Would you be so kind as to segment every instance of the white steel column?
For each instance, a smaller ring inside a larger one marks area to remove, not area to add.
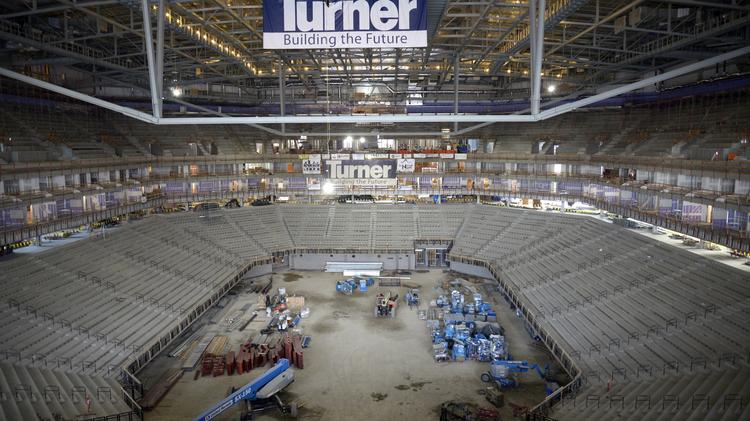
[[[460,63],[460,59],[457,53],[454,59],[454,114],[458,116],[459,110],[459,83]],[[458,132],[459,123],[456,120],[454,123],[454,135]]]
[[[529,59],[529,96],[531,112],[532,116],[534,114],[533,110],[534,94],[536,90],[535,85],[536,79],[534,73],[534,67],[535,69],[534,61],[537,55],[536,50],[537,44],[536,39],[538,33],[536,29],[537,21],[537,0],[529,0],[529,13],[528,11],[529,21],[530,56]]]
[[[156,69],[154,53],[154,47],[151,26],[148,0],[142,0],[143,25],[144,35],[144,41],[146,45],[146,50],[150,88],[151,94],[152,110],[154,117],[159,118],[161,117],[161,111],[159,105],[159,97],[156,73]]]
[[[159,0],[158,4],[157,19],[157,37],[155,62],[156,66],[156,81],[158,96],[158,100],[159,118],[163,113],[163,101],[164,93],[163,89],[164,49],[164,32],[165,10],[165,0]]]
[[[282,59],[279,62],[279,91],[280,115],[283,116],[285,115],[285,65]],[[285,131],[285,123],[281,123],[281,132],[284,133]]]
[[[541,91],[541,72],[542,66],[544,34],[545,10],[545,0],[536,0],[531,3],[536,3],[534,16],[529,17],[532,22],[536,19],[536,25],[530,29],[536,31],[531,40],[532,48],[532,56],[531,54],[532,67],[530,72],[532,80],[531,109],[532,116],[540,113]]]

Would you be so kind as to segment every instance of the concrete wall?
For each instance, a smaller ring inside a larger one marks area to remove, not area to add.
[[[247,279],[256,277],[272,273],[273,269],[272,264],[268,263],[270,264],[265,264],[256,266],[250,269],[243,277],[243,279]]]
[[[485,268],[467,264],[459,262],[450,262],[450,268],[457,272],[489,279],[494,279],[494,278],[489,270]]]
[[[415,268],[415,257],[414,253],[402,254],[347,254],[336,253],[332,254],[291,254],[289,257],[289,266],[291,269],[306,270],[322,270],[325,266],[326,262],[383,262],[383,269],[390,270],[402,269],[405,270],[410,270]]]

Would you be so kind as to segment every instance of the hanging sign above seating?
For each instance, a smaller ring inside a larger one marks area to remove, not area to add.
[[[268,49],[334,49],[369,48],[418,48],[427,46],[427,17],[426,0],[263,0],[263,48]]]

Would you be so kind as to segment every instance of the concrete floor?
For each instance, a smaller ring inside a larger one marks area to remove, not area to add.
[[[274,288],[285,287],[288,294],[304,295],[312,314],[301,323],[304,333],[312,337],[311,347],[305,350],[305,369],[295,371],[295,381],[282,395],[285,400],[303,403],[298,419],[313,420],[416,420],[439,419],[439,405],[448,399],[474,402],[484,407],[491,407],[477,392],[488,386],[480,381],[480,374],[488,369],[489,364],[475,361],[436,363],[431,356],[431,340],[425,322],[418,319],[416,311],[401,305],[395,319],[377,319],[373,316],[375,296],[379,288],[372,288],[364,295],[343,296],[335,292],[335,282],[342,277],[336,274],[313,272],[294,272],[303,276],[295,281],[285,282],[283,273],[274,274]],[[230,387],[244,385],[264,371],[257,369],[249,374],[193,379],[193,373],[188,371],[156,407],[145,415],[149,421],[190,419],[225,397]],[[496,293],[486,301],[497,300],[498,321],[506,329],[506,338],[514,358],[543,363],[551,360],[548,354],[533,342],[507,304]],[[521,387],[506,391],[506,400],[521,405],[532,406],[544,399],[544,385],[535,373],[521,375]],[[438,296],[435,288],[439,281],[457,276],[437,270],[426,273],[412,273],[410,282],[421,285],[423,304]],[[164,353],[139,375],[148,385],[170,366],[180,363]],[[265,323],[265,312],[243,332],[234,331],[231,335],[232,346],[235,350],[243,340],[253,337]],[[249,303],[257,302],[256,294],[239,294],[222,312],[227,315]],[[255,418],[262,421],[281,419],[277,411],[269,411]],[[203,327],[224,335],[226,325],[220,322],[214,325],[208,324]],[[225,420],[238,420],[239,409],[234,408],[218,419]],[[500,411],[504,419],[511,418],[511,408],[507,405]],[[405,288],[388,288],[403,297]],[[214,320],[222,320],[220,314],[212,316]]]

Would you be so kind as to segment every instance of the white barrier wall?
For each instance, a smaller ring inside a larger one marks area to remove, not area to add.
[[[258,265],[250,269],[243,277],[243,279],[247,279],[265,275],[272,273],[273,269],[272,264],[268,264]]]
[[[411,270],[415,268],[415,256],[413,252],[406,254],[344,254],[340,253],[326,254],[290,254],[289,259],[289,265],[291,269],[306,270],[323,270],[326,263],[331,261],[340,262],[379,262],[383,263],[383,269],[388,270]]]
[[[490,271],[486,268],[467,264],[459,262],[450,262],[450,268],[457,272],[479,277],[491,279],[495,279],[494,278]]]

